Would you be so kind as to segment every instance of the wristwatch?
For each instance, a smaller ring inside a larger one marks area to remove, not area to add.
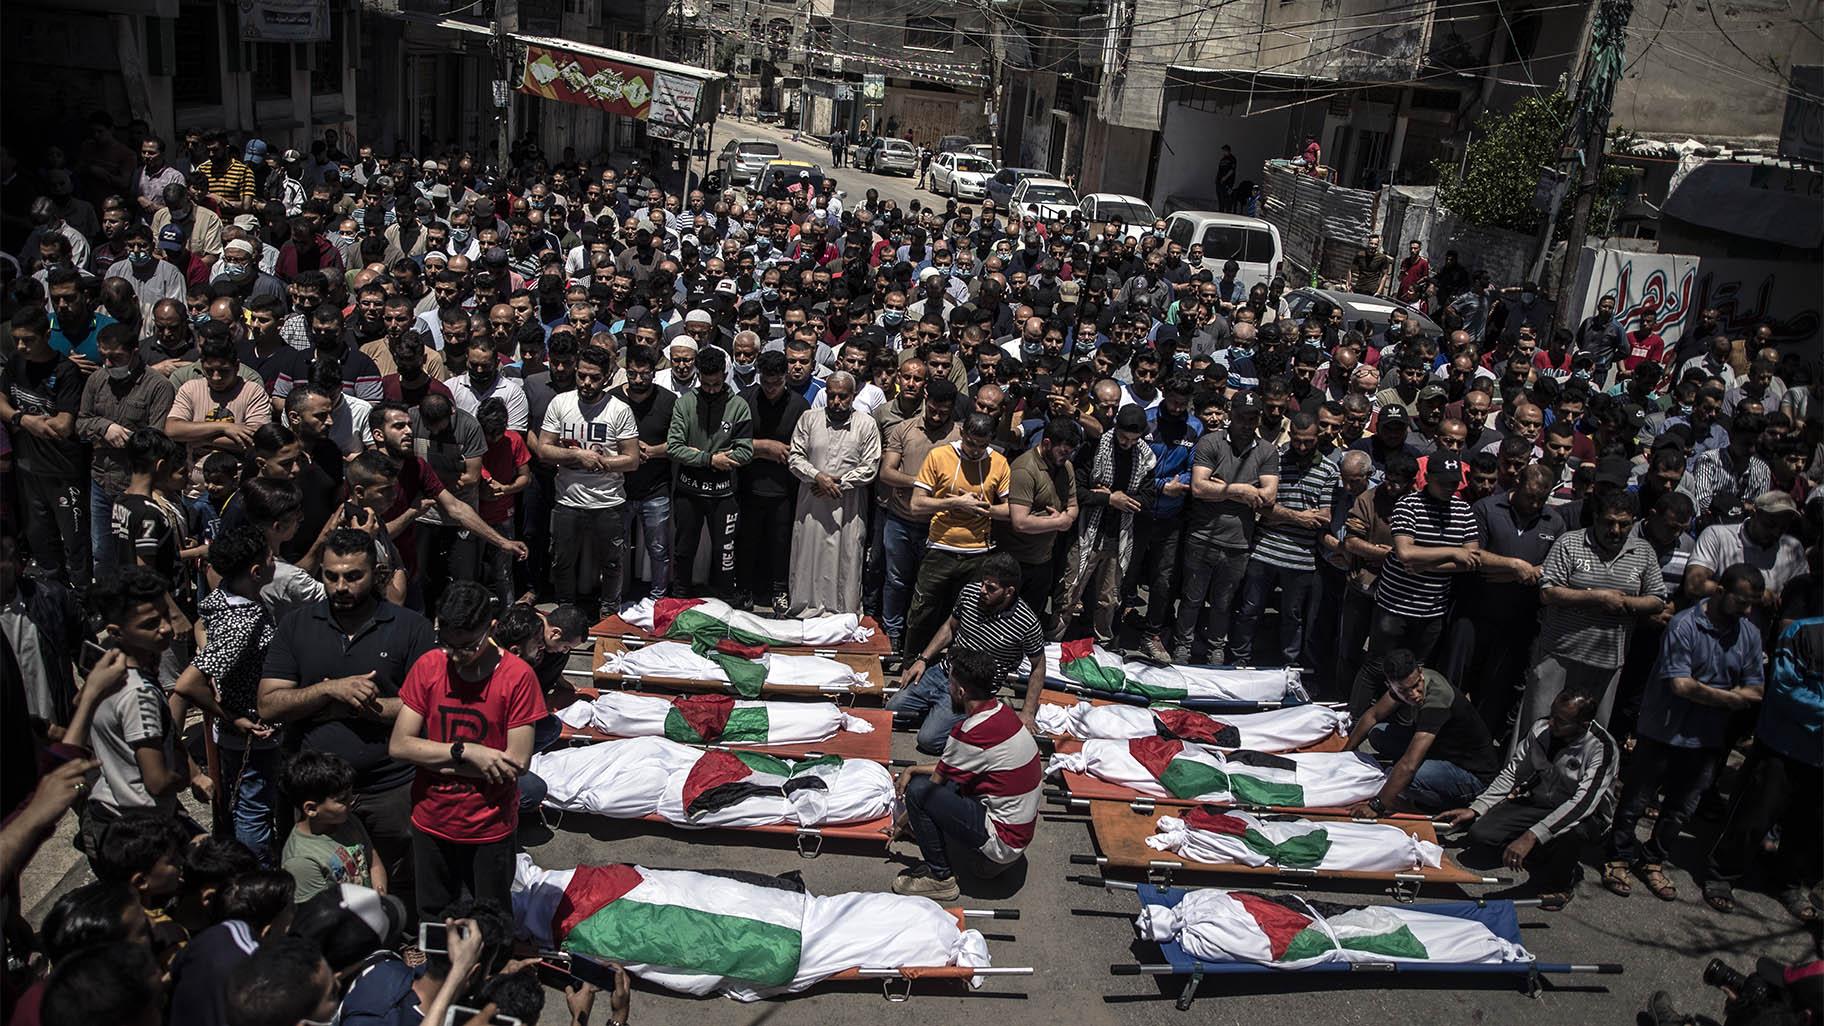
[[[464,741],[458,740],[451,744],[449,756],[450,760],[453,764],[460,764],[463,760],[465,745]]]
[[[1385,813],[1385,807],[1378,794],[1368,799],[1367,803],[1371,809],[1377,813],[1377,815]]]

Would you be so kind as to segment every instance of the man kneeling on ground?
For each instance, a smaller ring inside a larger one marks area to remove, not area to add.
[[[1530,862],[1543,908],[1555,912],[1571,900],[1578,871],[1578,855],[1583,842],[1602,837],[1616,807],[1613,791],[1620,759],[1617,743],[1594,720],[1599,705],[1596,697],[1586,692],[1565,691],[1553,701],[1549,715],[1528,727],[1508,762],[1488,788],[1468,806],[1443,812],[1437,819],[1457,828],[1471,823],[1467,838],[1474,847],[1500,850],[1502,864],[1513,871]]]
[[[925,896],[942,902],[961,896],[951,862],[952,852],[970,850],[980,854],[985,875],[997,875],[1022,857],[1033,836],[1039,806],[1042,769],[1036,745],[1017,713],[994,696],[1001,676],[993,655],[957,646],[949,653],[948,700],[958,718],[938,763],[906,768],[896,781],[907,808],[898,830],[909,830],[919,846],[923,862],[899,874],[891,887],[896,894]]]

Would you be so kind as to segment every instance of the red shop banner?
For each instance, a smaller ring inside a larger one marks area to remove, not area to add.
[[[552,100],[596,107],[606,112],[643,119],[648,117],[653,94],[653,71],[621,63],[539,45],[527,45],[526,68],[518,91]]]

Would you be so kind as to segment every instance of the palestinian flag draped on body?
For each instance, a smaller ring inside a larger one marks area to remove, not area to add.
[[[1096,645],[1090,638],[1046,645],[1047,663],[1062,679],[1099,692],[1136,695],[1152,702],[1183,702],[1187,700],[1245,703],[1296,702],[1304,699],[1296,670],[1276,669],[1242,669],[1206,666],[1170,666],[1127,660]]]
[[[961,929],[955,917],[931,900],[877,892],[813,896],[794,880],[736,871],[701,872],[657,870],[631,865],[582,866],[572,870],[543,871],[522,853],[517,860],[512,900],[516,926],[541,948],[557,947],[577,955],[622,963],[634,975],[668,989],[695,995],[720,993],[745,1001],[803,989],[851,968],[987,967],[990,963],[985,940],[978,931]]]
[[[833,703],[806,701],[784,702],[739,700],[726,694],[695,694],[669,697],[622,691],[605,691],[591,703],[579,703],[586,719],[572,726],[590,726],[616,737],[662,737],[684,744],[791,744],[826,740],[841,732],[870,733],[874,727],[867,720],[845,713]]]
[[[1307,704],[1253,713],[1210,714],[1188,709],[1157,705],[1145,707],[1116,703],[1098,705],[1083,700],[1074,706],[1041,705],[1035,718],[1041,733],[1080,739],[1126,739],[1158,736],[1221,748],[1277,752],[1308,747],[1347,733],[1350,722],[1347,713],[1321,705]]]
[[[793,647],[831,646],[868,641],[875,633],[854,614],[834,614],[803,618],[771,618],[739,610],[720,600],[663,598],[655,601],[649,599],[623,610],[620,615],[626,622],[658,636],[684,641],[702,641],[713,646],[725,639],[744,646]]]
[[[1306,902],[1294,898],[1216,889],[1187,891],[1176,906],[1147,905],[1136,923],[1143,938],[1160,942],[1175,941],[1192,958],[1214,962],[1246,961],[1281,968],[1298,969],[1324,963],[1371,962],[1507,963],[1532,961],[1532,957],[1522,946],[1499,937],[1478,921],[1401,906],[1354,907]]]
[[[1332,807],[1349,805],[1376,795],[1384,782],[1384,774],[1373,761],[1353,753],[1302,753],[1272,754],[1245,750],[1218,752],[1171,738],[1150,737],[1125,740],[1085,740],[1080,751],[1055,755],[1049,770],[1082,773],[1156,797],[1204,803],[1275,807]]]
[[[1176,853],[1193,862],[1339,871],[1402,872],[1441,866],[1442,850],[1437,844],[1420,839],[1396,826],[1340,820],[1315,820],[1294,816],[1260,816],[1245,812],[1200,807],[1187,812],[1182,818],[1162,817],[1156,823],[1156,833],[1145,840],[1149,848]]]
[[[761,651],[746,656],[733,649],[707,648],[699,651],[698,644],[666,641],[639,648],[608,652],[600,669],[623,677],[726,682],[743,698],[757,698],[766,684],[811,687],[830,693],[848,693],[852,688],[869,684],[866,675],[839,661],[825,657]]]

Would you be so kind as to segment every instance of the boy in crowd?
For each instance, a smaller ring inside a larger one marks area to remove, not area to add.
[[[347,761],[331,753],[303,749],[287,761],[281,776],[281,789],[293,805],[298,816],[283,848],[281,866],[295,881],[294,901],[301,904],[326,890],[346,883],[367,886],[384,895],[388,881],[384,862],[374,857],[372,844],[361,822],[348,813],[353,798],[354,770]]]

